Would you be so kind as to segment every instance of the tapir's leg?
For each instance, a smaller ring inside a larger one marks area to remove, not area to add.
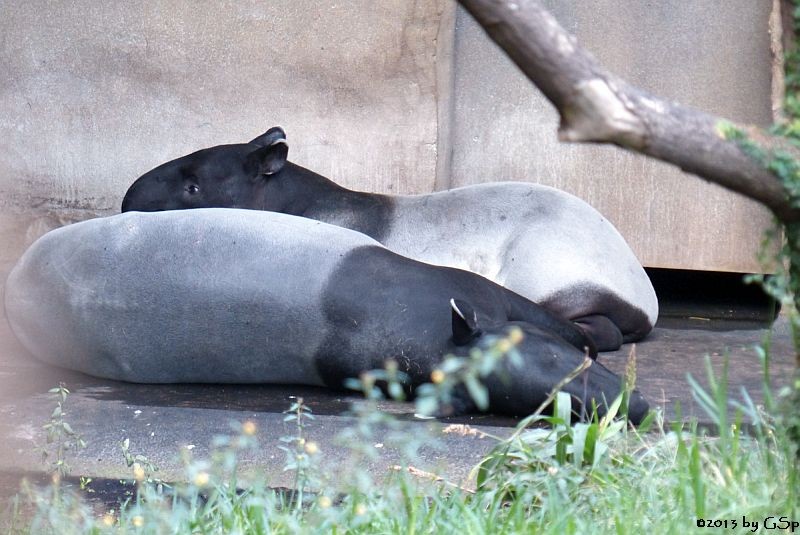
[[[598,314],[572,318],[574,322],[584,329],[595,342],[599,351],[613,351],[619,349],[623,342],[623,336],[620,330],[615,323],[606,316]]]

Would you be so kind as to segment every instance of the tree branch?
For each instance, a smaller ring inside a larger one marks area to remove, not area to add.
[[[782,221],[788,223],[800,221],[800,210],[792,207],[789,196],[779,178],[743,151],[736,142],[727,140],[721,130],[721,125],[732,123],[706,113],[658,98],[630,85],[601,66],[595,58],[578,46],[575,39],[535,0],[458,0],[558,110],[561,118],[558,136],[562,141],[609,143],[659,159],[764,204]],[[767,146],[780,146],[793,153],[797,151],[762,130],[733,124],[735,128],[756,134],[756,141]]]

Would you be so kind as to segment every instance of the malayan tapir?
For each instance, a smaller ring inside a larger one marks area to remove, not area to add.
[[[639,340],[652,329],[658,314],[658,303],[651,281],[620,234],[601,214],[577,197],[556,189],[531,183],[489,183],[429,194],[412,196],[390,196],[351,191],[318,174],[287,161],[288,149],[283,129],[275,127],[248,143],[217,146],[199,151],[156,167],[136,180],[123,198],[122,211],[154,211],[206,207],[231,207],[275,211],[319,220],[363,232],[401,255],[429,263],[470,270],[504,286],[585,327],[601,350],[615,350],[624,342]]]
[[[32,244],[8,277],[5,295],[6,313],[13,331],[34,356],[55,365],[106,378],[144,383],[269,383],[323,385],[340,389],[344,379],[381,366],[392,357],[414,386],[427,381],[445,354],[466,355],[493,335],[502,335],[515,325],[525,333],[518,349],[524,365],[488,379],[491,411],[521,415],[534,411],[557,382],[583,362],[586,347],[592,353],[592,341],[580,328],[516,294],[472,272],[422,263],[395,254],[364,234],[316,221],[277,213],[229,209],[207,209],[188,212],[130,213],[89,220],[51,231]],[[602,413],[621,390],[621,379],[595,361],[584,374],[564,387],[576,400],[594,400]],[[649,407],[639,392],[633,392],[629,416],[633,422],[639,422]],[[475,409],[465,394],[453,405],[461,412]]]

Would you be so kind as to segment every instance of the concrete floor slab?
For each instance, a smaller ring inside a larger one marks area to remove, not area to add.
[[[120,450],[122,439],[129,438],[135,452],[144,454],[161,468],[160,477],[168,481],[184,477],[179,451],[188,446],[196,458],[207,457],[213,436],[231,434],[230,422],[250,420],[257,424],[260,449],[242,453],[243,468],[264,475],[272,486],[291,486],[292,474],[283,471],[285,456],[280,437],[294,434],[294,424],[282,420],[294,396],[302,396],[316,417],[307,427],[308,439],[317,442],[329,466],[345,467],[351,451],[336,438],[356,421],[348,411],[359,396],[312,387],[209,385],[137,385],[104,380],[40,364],[14,343],[6,343],[0,352],[0,433],[0,473],[41,472],[43,468],[37,447],[46,444],[43,428],[55,405],[47,390],[63,381],[72,392],[66,403],[66,420],[87,439],[88,447],[69,458],[74,473],[109,478],[131,477]],[[708,329],[725,325],[698,321],[705,329],[692,328],[691,320],[680,329],[657,328],[646,340],[636,345],[637,384],[652,406],[662,408],[667,419],[674,419],[676,405],[680,403],[684,417],[696,416],[701,423],[709,421],[693,397],[686,378],[690,373],[702,384],[706,384],[705,355],[709,357],[713,369],[719,373],[725,358],[729,359],[729,388],[732,399],[741,399],[744,388],[756,403],[762,403],[762,368],[754,346],[771,333],[770,377],[779,386],[787,383],[794,370],[794,354],[785,318],[779,318],[771,330],[759,329],[725,331]],[[416,438],[431,435],[439,447],[423,447],[414,463],[418,468],[440,474],[455,483],[468,483],[469,471],[494,444],[493,439],[442,433],[442,425],[414,419],[412,404],[383,402],[382,409],[400,417],[399,435]],[[369,472],[382,478],[400,458],[387,429],[378,428],[368,444],[378,454],[366,464]],[[499,436],[507,435],[516,420],[490,415],[476,415],[443,422],[466,423]],[[614,371],[623,372],[631,345],[616,352],[601,354],[601,361]]]

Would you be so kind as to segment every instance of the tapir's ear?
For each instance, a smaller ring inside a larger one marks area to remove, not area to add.
[[[249,163],[255,167],[258,175],[271,175],[277,173],[285,166],[288,156],[288,145],[284,139],[278,139],[268,146],[260,148],[250,153],[248,156]]]
[[[476,311],[467,303],[460,300],[451,299],[450,302],[452,313],[452,320],[453,342],[457,345],[464,345],[478,337],[482,334],[478,326]]]
[[[276,126],[271,128],[263,134],[253,139],[248,143],[262,147],[266,147],[271,145],[278,140],[286,140],[286,134],[282,127]]]

